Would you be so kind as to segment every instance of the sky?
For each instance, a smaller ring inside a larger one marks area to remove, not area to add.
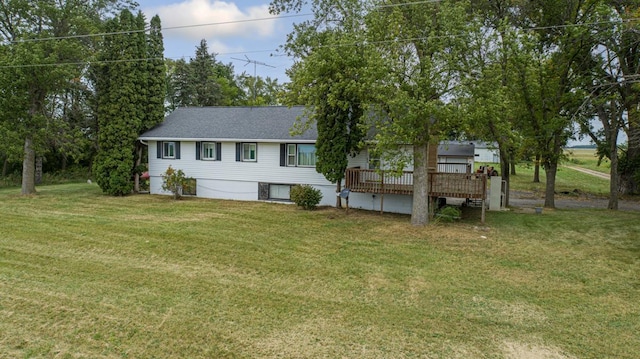
[[[275,16],[268,13],[269,0],[220,1],[216,0],[137,0],[148,21],[156,14],[160,16],[162,22],[165,52],[165,58],[188,60],[195,56],[195,51],[201,40],[206,39],[210,52],[216,53],[216,59],[226,64],[232,63],[237,74],[244,71],[251,75],[255,75],[277,79],[279,83],[289,82],[285,72],[293,63],[293,59],[283,54],[281,47],[285,44],[287,35],[292,31],[294,22],[300,22],[310,19],[308,13]],[[589,144],[588,138],[576,141],[570,141],[570,145]]]
[[[292,58],[285,56],[280,48],[286,41],[287,34],[291,32],[294,22],[306,21],[310,16],[283,17],[271,15],[268,10],[269,0],[220,1],[216,0],[137,0],[148,21],[156,14],[161,17],[166,58],[188,60],[194,57],[196,48],[202,39],[206,39],[210,52],[216,53],[216,59],[226,64],[232,63],[237,74],[246,71],[249,75],[276,78],[280,84],[288,81],[285,71],[293,64]]]

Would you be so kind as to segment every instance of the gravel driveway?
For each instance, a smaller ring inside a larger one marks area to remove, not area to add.
[[[566,194],[556,195],[555,202],[556,209],[571,209],[586,208],[607,209],[609,198],[603,197],[597,197],[582,193],[576,190],[576,192]],[[537,197],[533,193],[517,191],[510,191],[510,206],[522,208],[531,208],[544,206],[544,197]],[[618,209],[626,211],[640,211],[640,196],[636,196],[628,199],[618,199]],[[611,175],[581,167],[573,166],[567,166],[567,168],[592,175],[593,176],[609,180]]]
[[[608,205],[608,198],[604,198],[589,196],[582,194],[570,195],[556,195],[555,202],[556,209],[582,209],[587,208],[606,209]],[[544,197],[536,198],[533,193],[514,191],[510,191],[510,207],[527,208],[541,207],[544,203]],[[619,199],[618,205],[620,210],[629,211],[640,211],[640,198],[633,198],[631,199]]]

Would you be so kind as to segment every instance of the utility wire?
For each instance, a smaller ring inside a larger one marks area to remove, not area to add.
[[[251,19],[236,20],[199,24],[193,24],[165,27],[161,28],[161,31],[213,26],[236,24],[274,20],[312,16],[312,13],[303,13],[301,14],[297,14],[285,15]],[[9,43],[22,43],[70,39],[74,39],[105,36],[122,35],[132,34],[144,32],[149,32],[150,26],[142,30],[128,30],[113,32],[108,32],[92,34],[71,35],[52,37],[27,39],[11,40],[6,41]],[[425,0],[423,1],[417,1],[409,3],[379,5],[374,8],[396,7],[440,2],[443,0]]]
[[[358,46],[367,45],[377,45],[398,42],[409,42],[432,39],[445,38],[456,38],[466,36],[468,34],[451,34],[449,35],[442,35],[395,39],[361,42],[356,42],[345,44],[331,44],[316,46],[317,48]],[[162,30],[171,30],[200,27],[252,22],[311,16],[311,12],[310,13],[298,14],[252,19],[238,20],[200,24],[183,25],[163,28]],[[26,39],[10,41],[10,43],[20,43],[69,39],[73,39],[102,36],[125,35],[149,31],[149,27],[143,30],[132,30],[94,34],[74,35],[32,39]],[[155,60],[160,58],[141,58],[137,59],[131,59],[113,60],[58,63],[42,64],[0,65],[0,68],[48,67],[46,66],[79,65],[102,63],[133,62]],[[555,29],[595,25],[618,24],[622,24],[627,22],[640,21],[640,18],[631,18],[627,19],[585,23],[544,26],[523,28],[518,30],[525,31]],[[405,6],[440,2],[443,0],[426,0],[407,3],[382,5],[376,7],[378,8]],[[274,52],[278,49],[271,50],[256,50],[222,53],[218,53],[215,55],[231,55],[257,53]],[[184,56],[176,58],[184,58]]]
[[[250,19],[236,20],[198,24],[192,24],[166,27],[160,28],[161,31],[213,26],[236,24],[293,18],[313,16],[313,13],[303,13],[301,14],[296,14]],[[102,33],[73,35],[28,39],[6,40],[7,43],[13,44],[69,39],[76,39],[105,36],[124,35],[146,32],[150,31],[150,26],[144,29],[138,30],[126,30],[114,32],[106,32]],[[574,24],[567,24],[543,26],[535,26],[521,29],[524,31],[537,30],[556,29],[594,25],[621,24],[636,21],[640,21],[640,18],[630,18],[626,19]],[[444,0],[425,0],[406,3],[379,5],[373,8],[380,8],[397,7],[424,4],[441,2]],[[455,37],[456,35],[449,35]]]

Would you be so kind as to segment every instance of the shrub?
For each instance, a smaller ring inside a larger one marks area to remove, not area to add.
[[[436,213],[436,217],[438,221],[448,223],[453,222],[453,221],[461,218],[461,211],[459,208],[452,206],[446,206],[442,208]]]
[[[188,179],[182,170],[176,170],[169,166],[166,171],[162,175],[163,182],[162,189],[169,192],[173,193],[174,199],[179,199],[182,195],[183,189],[188,186]]]
[[[315,209],[322,199],[322,195],[320,190],[316,189],[309,185],[296,185],[291,188],[290,195],[291,200],[297,205],[302,207],[307,210]]]

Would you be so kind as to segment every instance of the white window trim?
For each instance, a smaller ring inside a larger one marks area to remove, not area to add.
[[[242,152],[241,153],[241,157],[240,157],[242,162],[257,162],[257,151],[258,147],[256,142],[243,142],[241,148]],[[249,158],[245,158],[245,146],[249,146],[247,145],[251,145],[255,147],[255,158],[253,159]]]
[[[173,141],[163,141],[162,146],[162,158],[165,159],[175,159],[176,157],[176,143]],[[173,155],[168,155],[167,152],[173,152]],[[168,151],[169,147],[171,147],[173,151]]]
[[[206,161],[215,161],[217,160],[219,155],[218,154],[216,149],[217,143],[215,142],[202,142],[200,146],[201,150],[200,159]],[[213,146],[213,152],[214,156],[212,157],[206,157],[205,154],[206,153],[205,148],[209,145]]]
[[[315,144],[306,144],[288,143],[286,148],[287,150],[287,159],[286,163],[287,167],[293,167],[310,168],[314,168],[317,166],[313,165],[300,165],[299,162],[299,146],[302,145],[309,145],[314,147],[315,149]],[[295,153],[293,154],[290,153],[290,146],[295,146]],[[294,163],[296,164],[291,165],[289,162],[290,157],[291,158],[295,158]],[[317,155],[316,157],[316,162],[317,160]],[[317,147],[316,150],[317,152]]]

